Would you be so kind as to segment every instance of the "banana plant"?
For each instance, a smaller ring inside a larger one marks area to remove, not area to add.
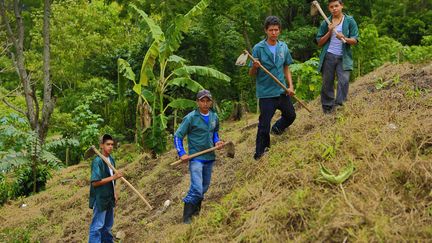
[[[136,77],[128,62],[122,59],[118,60],[119,72],[128,80],[133,81],[133,90],[138,96],[138,106],[142,103],[151,110],[151,123],[150,132],[146,129],[142,129],[141,136],[145,132],[149,134],[146,139],[147,144],[155,153],[160,153],[166,151],[167,135],[166,131],[168,118],[166,114],[168,107],[174,110],[191,108],[196,106],[195,101],[180,97],[170,97],[166,94],[175,87],[181,87],[196,92],[204,88],[197,81],[193,80],[193,76],[200,76],[218,79],[224,82],[230,82],[230,77],[212,68],[201,66],[186,66],[187,60],[174,54],[178,50],[184,33],[187,33],[193,22],[194,18],[202,14],[209,4],[211,0],[201,0],[198,4],[193,7],[189,12],[184,15],[178,15],[167,29],[164,32],[159,25],[143,11],[139,9],[133,4],[129,4],[142,18],[149,28],[149,33],[152,39],[151,44],[144,57],[140,70],[139,81]]]

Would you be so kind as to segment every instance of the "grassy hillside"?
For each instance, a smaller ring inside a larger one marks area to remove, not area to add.
[[[186,165],[173,168],[167,165],[175,160],[175,151],[171,151],[154,161],[144,154],[137,154],[132,146],[122,146],[115,155],[128,180],[148,198],[155,209],[150,212],[143,202],[120,182],[121,198],[115,213],[114,233],[122,232],[126,234],[122,242],[215,241],[250,241],[254,242],[301,241],[354,241],[359,242],[382,241],[388,242],[411,241],[431,241],[432,232],[432,64],[418,66],[409,64],[387,65],[357,80],[350,88],[350,101],[333,115],[323,115],[317,100],[309,104],[314,110],[311,116],[304,110],[299,110],[297,119],[289,131],[281,136],[272,136],[272,146],[270,151],[260,162],[252,159],[255,142],[256,126],[247,126],[256,122],[258,116],[250,115],[244,121],[223,123],[221,135],[225,140],[233,140],[236,145],[236,156],[233,160],[222,155],[215,166],[211,186],[203,205],[202,215],[190,225],[181,225],[182,207],[181,200],[188,188],[189,179]],[[34,196],[11,202],[0,208],[0,241],[86,242],[92,212],[88,207],[89,175],[89,161],[83,161],[78,165],[60,171],[50,180],[46,191]],[[320,179],[319,162],[336,173],[352,162],[355,167],[354,173],[341,187],[329,184]],[[163,210],[163,202],[168,199],[172,201],[171,206]],[[23,202],[28,207],[19,208]]]

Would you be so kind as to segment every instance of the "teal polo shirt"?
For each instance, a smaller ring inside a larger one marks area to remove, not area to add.
[[[111,208],[115,208],[114,187],[112,182],[111,182],[98,187],[93,187],[92,182],[99,181],[103,179],[111,176],[109,168],[101,158],[98,156],[94,158],[91,164],[91,171],[89,205],[90,208],[93,208],[95,202],[99,211],[104,211]],[[109,155],[109,159],[115,168],[115,162],[113,158]]]
[[[287,87],[287,86],[284,74],[284,66],[292,64],[293,62],[291,55],[288,48],[287,44],[279,40],[276,45],[276,56],[275,58],[269,49],[266,43],[266,40],[262,40],[253,47],[252,55],[256,58],[258,58],[261,64],[283,83]],[[257,98],[270,98],[279,96],[285,92],[274,80],[261,69],[260,68],[257,70],[256,81],[256,94]],[[251,67],[253,63],[252,62],[248,65]]]
[[[214,132],[218,132],[219,128],[219,120],[217,115],[214,111],[210,110],[209,113],[209,122],[207,123],[201,115],[198,109],[196,109],[188,114],[184,117],[182,122],[179,127],[175,133],[175,136],[182,140],[187,136],[188,144],[188,155],[193,154],[212,147],[214,146],[213,140],[213,136]],[[211,152],[204,154],[197,157],[194,159],[201,160],[207,160],[205,161],[215,160],[215,152]]]
[[[342,34],[348,38],[355,38],[358,42],[359,38],[359,33],[357,24],[353,17],[351,16],[344,15],[344,20],[342,26]],[[345,43],[342,46],[343,55],[342,56],[342,62],[343,70],[349,71],[353,69],[353,61],[351,45]],[[322,72],[322,67],[324,60],[326,54],[330,44],[330,37],[323,47],[320,56],[320,60],[318,68],[318,71]],[[328,32],[328,25],[326,21],[323,21],[320,27],[316,37],[317,41]],[[329,16],[329,20],[332,21],[332,16]]]

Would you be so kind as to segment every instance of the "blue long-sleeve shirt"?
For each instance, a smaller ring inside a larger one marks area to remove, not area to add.
[[[187,154],[183,146],[183,137],[182,137],[175,135],[174,138],[174,147],[176,148],[177,152],[180,157],[186,154]],[[216,128],[213,132],[213,145],[220,141],[219,134]],[[210,117],[209,115],[204,115],[200,114],[200,116],[208,126],[209,123]],[[206,160],[201,160],[204,161],[208,161]],[[191,148],[188,149],[191,150]],[[192,138],[187,138],[190,139]],[[200,159],[195,159],[198,160]],[[178,134],[177,132],[176,134]]]
[[[176,149],[179,156],[180,157],[186,154],[187,154],[184,148],[183,142],[184,141],[176,136],[174,136],[174,144]],[[213,135],[213,143],[215,144],[220,141],[219,137],[218,132],[214,132]]]

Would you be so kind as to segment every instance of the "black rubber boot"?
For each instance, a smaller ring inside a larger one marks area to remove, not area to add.
[[[278,135],[282,135],[284,131],[278,128],[277,126],[273,125],[270,132],[272,133],[270,134]]]
[[[194,204],[188,203],[184,203],[183,219],[183,223],[186,224],[190,224],[192,221],[192,217],[196,209],[195,210],[196,206]]]
[[[195,210],[193,214],[193,216],[198,216],[201,210],[201,208],[202,200],[200,200],[197,205],[196,204]]]

